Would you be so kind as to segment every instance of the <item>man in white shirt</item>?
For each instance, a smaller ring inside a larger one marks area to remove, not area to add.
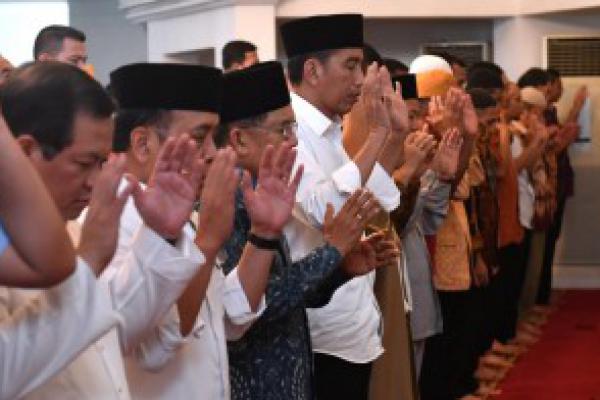
[[[121,348],[134,341],[158,321],[180,294],[204,261],[204,256],[196,250],[195,257],[180,239],[173,246],[164,239],[177,239],[193,205],[202,171],[196,159],[197,151],[187,136],[170,144],[170,152],[164,151],[159,157],[154,174],[154,183],[144,191],[131,181],[121,194],[116,193],[125,160],[121,158],[109,160],[108,167],[115,164],[119,171],[109,190],[104,190],[99,198],[94,197],[91,190],[104,174],[98,174],[110,151],[114,125],[112,117],[114,106],[102,87],[83,72],[71,66],[49,62],[25,66],[17,71],[2,94],[3,113],[19,144],[40,174],[65,220],[75,219],[89,202],[88,218],[92,221],[83,227],[78,251],[98,276],[114,254],[119,227],[117,223],[125,200],[132,192],[137,204],[143,204],[145,224],[136,232],[132,249],[124,261],[129,266],[126,277],[119,268],[99,283],[103,299],[92,301],[93,292],[78,300],[91,307],[61,318],[55,318],[46,327],[50,333],[68,328],[64,321],[79,329],[69,336],[67,329],[64,342],[49,334],[45,351],[55,351],[59,343],[71,351],[69,358],[61,361],[63,366],[86,347],[74,339],[88,338],[88,344],[115,325],[115,313],[109,314],[112,319],[107,326],[94,306],[110,304],[123,318],[118,332],[114,328],[85,351],[65,370],[48,382],[44,383],[61,369],[55,367],[43,376],[24,384],[5,398],[22,397],[35,388],[28,398],[94,399],[128,398],[129,394],[123,370]],[[16,318],[24,305],[52,302],[49,294],[11,290],[2,292],[2,312]],[[85,291],[86,276],[84,271],[75,282]],[[62,305],[57,311],[69,310]],[[115,206],[103,206],[103,201]]]
[[[389,76],[386,70],[372,66],[365,80],[361,66],[363,55],[363,20],[361,15],[331,15],[296,20],[283,25],[281,31],[288,58],[288,76],[293,89],[292,104],[298,124],[298,154],[296,162],[304,166],[304,174],[296,197],[295,220],[285,228],[293,260],[299,259],[323,243],[323,234],[312,228],[322,226],[327,203],[332,203],[337,210],[353,191],[363,186],[372,191],[384,210],[390,212],[399,205],[400,194],[391,176],[398,163],[399,150],[407,132],[408,119],[405,105],[399,93],[385,93],[385,104],[383,100],[382,81]],[[371,363],[382,354],[380,313],[373,292],[374,275],[370,274],[364,277],[355,278],[337,290],[329,304],[322,308],[308,310],[312,343],[315,354],[315,374],[317,398],[363,399],[367,397]],[[341,117],[349,111],[362,92],[367,93],[370,115],[368,139],[352,160],[344,150],[342,143]]]
[[[221,90],[220,72],[212,68],[164,64],[139,64],[122,67],[111,74],[111,87],[120,107],[117,117],[115,151],[125,151],[128,159],[128,170],[144,183],[148,181],[158,152],[168,138],[176,138],[189,131],[206,159],[213,160],[202,189],[197,232],[186,226],[184,237],[191,247],[197,246],[205,256],[209,265],[198,273],[167,317],[135,350],[127,363],[127,372],[134,399],[177,399],[190,398],[230,399],[226,340],[239,338],[265,308],[264,292],[274,253],[274,249],[264,249],[250,243],[245,247],[244,256],[232,273],[226,276],[216,262],[217,253],[233,227],[234,194],[239,182],[239,175],[235,170],[235,157],[231,149],[216,153],[213,137],[219,121],[219,101]],[[289,217],[293,203],[281,201],[282,197],[293,198],[294,186],[281,191],[253,191],[248,188],[247,195],[253,197],[253,229],[256,234],[266,238],[281,229],[287,219],[273,218],[278,211]],[[124,211],[119,252],[127,252],[131,238],[130,232],[143,222],[131,201]],[[293,164],[293,151],[288,148],[276,157],[277,163],[264,167],[266,175],[273,167],[279,171],[282,165],[289,165],[288,178]],[[163,86],[143,89],[148,80],[166,82]],[[214,79],[205,79],[212,74]]]

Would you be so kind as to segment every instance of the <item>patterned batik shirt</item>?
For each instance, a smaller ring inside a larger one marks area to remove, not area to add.
[[[267,308],[263,314],[240,340],[228,343],[232,400],[309,400],[314,398],[312,374],[312,351],[305,307],[321,307],[328,303],[335,290],[350,279],[337,267],[341,261],[341,255],[334,247],[327,245],[316,249],[304,259],[291,263],[286,241],[283,237],[273,262],[265,295]],[[227,274],[236,266],[240,258],[250,230],[250,220],[244,206],[241,193],[237,192],[236,201],[236,213],[233,233],[224,248],[224,270]]]

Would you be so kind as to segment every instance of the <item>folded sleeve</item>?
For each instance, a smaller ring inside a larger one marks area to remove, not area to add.
[[[301,141],[298,146],[296,166],[303,165],[304,169],[303,176],[297,192],[296,200],[309,223],[319,229],[322,225],[328,202],[332,204],[336,211],[340,209],[351,194],[361,187],[361,181],[360,172],[357,165],[350,159],[330,175],[325,174],[321,166]],[[382,206],[388,212],[398,207],[400,200],[400,193],[393,180],[377,162],[365,186],[371,191]]]
[[[121,344],[125,353],[133,349],[137,343],[159,323],[183,292],[192,278],[205,263],[204,255],[195,245],[190,235],[184,233],[174,247],[145,225],[140,225],[129,247],[119,247],[117,256],[113,261],[113,272],[108,279],[115,308],[123,315],[125,322],[119,330]]]
[[[236,266],[224,279],[223,303],[225,311],[225,329],[227,340],[236,340],[240,339],[256,320],[264,313],[266,306],[265,295],[263,294],[258,308],[256,312],[252,311],[245,292],[239,279],[238,272]],[[216,273],[222,273],[220,270]]]

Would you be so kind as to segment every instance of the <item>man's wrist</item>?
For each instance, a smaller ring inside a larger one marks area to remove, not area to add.
[[[197,247],[201,250],[207,260],[215,257],[221,247],[223,245],[211,235],[202,231],[198,231],[195,239],[195,243]]]
[[[277,240],[281,237],[282,233],[281,230],[270,229],[270,228],[258,225],[252,225],[250,231],[250,233],[259,237],[269,240]]]

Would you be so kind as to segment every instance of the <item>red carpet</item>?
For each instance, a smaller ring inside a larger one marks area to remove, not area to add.
[[[557,310],[551,314],[542,337],[517,363],[500,387],[503,393],[495,398],[505,400],[600,400],[600,290],[568,291],[563,294],[558,304]]]

